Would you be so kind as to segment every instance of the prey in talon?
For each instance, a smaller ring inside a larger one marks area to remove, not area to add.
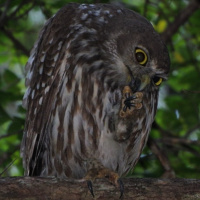
[[[122,117],[126,117],[132,115],[135,109],[136,110],[141,109],[142,107],[143,93],[141,92],[137,92],[133,93],[131,87],[129,86],[125,86],[122,93],[123,93],[122,103],[120,112],[120,116]]]

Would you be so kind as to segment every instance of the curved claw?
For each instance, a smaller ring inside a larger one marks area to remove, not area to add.
[[[92,183],[90,180],[87,180],[87,185],[90,192],[94,199],[94,195]]]
[[[118,183],[120,188],[120,198],[118,199],[122,199],[124,192],[124,185],[121,179],[118,179]]]
[[[132,106],[133,108],[135,104],[130,101],[136,99],[136,97],[135,96],[131,96],[127,98],[124,100],[125,107],[124,105],[123,110],[125,113],[128,107],[130,110]]]
[[[123,108],[123,112],[126,112],[127,108],[127,106],[124,106]]]
[[[132,107],[137,110],[140,109],[141,109],[142,105],[143,93],[141,92],[138,92],[134,93],[131,97],[129,94],[129,97],[125,99],[123,103],[124,105],[122,110],[124,111],[122,112],[126,112],[128,108],[130,111]]]
[[[130,96],[127,98],[126,99],[124,102],[126,102],[136,99],[137,97],[133,94],[134,95]]]

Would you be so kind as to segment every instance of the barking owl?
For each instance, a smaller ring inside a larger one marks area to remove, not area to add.
[[[103,4],[81,4],[71,3],[62,8],[51,18],[46,22],[32,51],[26,66],[28,72],[26,80],[27,91],[24,96],[23,104],[27,111],[24,133],[21,150],[25,175],[32,176],[54,176],[62,178],[68,177],[79,179],[92,179],[96,172],[97,177],[111,177],[114,183],[120,177],[126,175],[128,171],[135,166],[147,141],[149,132],[156,113],[159,87],[162,81],[167,79],[170,64],[168,52],[160,37],[154,30],[151,24],[145,18],[130,10],[113,5]]]

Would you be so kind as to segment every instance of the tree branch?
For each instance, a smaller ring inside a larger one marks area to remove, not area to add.
[[[0,200],[11,199],[49,199],[54,200],[60,199],[75,200],[79,199],[86,200],[93,199],[89,191],[88,190],[86,182],[82,182],[69,179],[60,181],[55,178],[27,177],[12,177],[8,178],[0,178]],[[189,200],[200,199],[200,180],[190,179],[152,179],[124,178],[123,180],[125,188],[124,195],[123,199],[146,200],[152,199],[157,200],[176,200],[180,199]],[[114,200],[119,198],[120,193],[118,188],[115,187],[109,183],[105,180],[100,179],[93,182],[93,187],[95,195],[96,200],[110,199]]]
[[[7,133],[3,135],[0,136],[0,140],[11,136],[14,135],[19,134],[24,131],[22,130],[21,130],[17,132],[12,132],[14,133],[10,132],[12,133]]]
[[[163,175],[161,176],[164,178],[175,178],[175,173],[173,169],[170,164],[170,162],[167,156],[163,150],[159,147],[154,139],[150,137],[148,140],[147,144],[151,150],[158,158],[165,171]]]
[[[29,51],[15,38],[11,32],[7,30],[3,27],[0,27],[0,30],[12,41],[15,46],[15,48],[20,50],[27,56],[29,56]]]
[[[192,0],[185,9],[183,9],[175,19],[173,22],[174,23],[169,24],[168,28],[161,34],[162,39],[166,42],[165,43],[169,42],[171,37],[176,33],[180,26],[184,24],[195,11],[200,8],[200,1],[198,0]]]
[[[4,5],[5,9],[4,7],[4,11],[1,12],[3,13],[0,12],[1,13],[0,20],[0,27],[3,25],[6,18],[6,14],[8,10],[11,0],[7,0]]]

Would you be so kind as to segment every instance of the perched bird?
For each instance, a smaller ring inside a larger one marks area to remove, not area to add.
[[[123,176],[136,165],[147,140],[157,108],[159,85],[168,78],[170,62],[168,52],[160,37],[154,30],[150,22],[135,12],[115,5],[103,4],[81,4],[71,3],[62,8],[51,18],[46,22],[32,51],[26,66],[27,71],[26,84],[27,90],[24,96],[23,104],[27,111],[24,133],[21,149],[21,153],[26,176],[54,176],[62,178],[68,177],[78,179],[92,180],[96,178],[108,177],[111,182],[117,185],[119,177]]]

